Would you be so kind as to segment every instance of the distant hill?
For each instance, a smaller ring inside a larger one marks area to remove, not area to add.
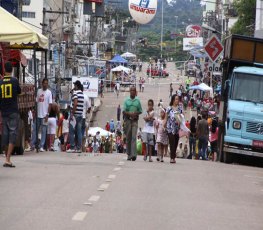
[[[184,31],[187,25],[192,24],[201,24],[202,14],[202,9],[200,4],[200,0],[170,0],[168,4],[168,0],[163,0],[164,8],[164,31],[175,31],[176,23],[176,18],[173,16],[178,16],[177,21],[177,31]],[[158,0],[158,6],[157,13],[155,17],[149,24],[140,26],[140,31],[160,31],[161,25],[161,8],[162,0]],[[113,6],[117,8],[122,12],[119,13],[124,13],[126,12],[129,16],[128,4],[128,0],[105,0],[105,5]]]

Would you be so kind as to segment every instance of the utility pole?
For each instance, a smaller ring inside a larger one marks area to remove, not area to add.
[[[164,9],[163,4],[164,0],[162,0],[162,4],[161,15],[161,60],[163,56],[163,13]]]
[[[43,8],[42,14],[43,12],[42,22],[41,27],[42,25],[42,33],[45,37],[46,35],[46,28],[47,24],[45,23],[46,21],[46,8]],[[41,79],[43,79],[45,75],[44,76],[45,66],[45,56],[44,52],[41,52]]]
[[[56,90],[56,95],[55,97],[57,102],[59,100],[61,81],[61,76],[60,72],[61,66],[60,67],[61,61],[61,43],[59,40],[59,47],[57,48],[58,52],[58,68],[56,68],[55,72]],[[43,11],[42,24],[42,34],[45,35],[49,35],[47,34],[51,32],[49,30],[48,32],[47,26],[48,26],[46,22],[47,18],[47,14],[56,14],[61,15],[68,14],[68,12],[65,12],[59,9],[60,10],[51,10],[53,9],[47,10],[44,6]],[[42,80],[45,76],[46,75],[47,77],[47,72],[45,69],[45,64],[44,66],[45,60],[45,56],[44,52],[41,52],[41,78]],[[63,7],[62,9],[64,9]]]

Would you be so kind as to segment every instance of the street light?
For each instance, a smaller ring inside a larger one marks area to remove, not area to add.
[[[163,46],[163,13],[164,9],[163,4],[164,0],[162,0],[161,16],[161,58],[162,60]]]

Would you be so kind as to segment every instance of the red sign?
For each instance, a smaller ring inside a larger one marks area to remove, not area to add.
[[[217,36],[213,35],[215,36],[212,36],[210,40],[205,44],[204,48],[209,57],[212,62],[214,62],[216,61],[223,50],[223,47],[221,43],[217,37]]]
[[[199,37],[201,36],[201,32],[202,30],[201,26],[197,25],[189,25],[188,27],[187,25],[186,32],[186,36],[189,37]]]

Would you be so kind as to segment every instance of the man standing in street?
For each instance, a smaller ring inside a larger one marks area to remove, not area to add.
[[[118,105],[117,110],[117,121],[120,121],[121,113],[121,109],[120,105]]]
[[[37,130],[39,131],[41,126],[41,135],[40,148],[40,152],[44,152],[44,147],[46,140],[47,132],[48,120],[49,114],[51,110],[52,100],[52,94],[50,90],[48,88],[48,79],[44,78],[42,81],[42,88],[38,89],[36,101],[37,101],[37,120],[35,119],[33,127],[33,133],[31,143],[31,147],[27,149],[26,150],[26,151],[30,151],[35,149],[35,147],[37,140],[38,135],[36,131]],[[37,122],[37,127],[36,125]]]
[[[84,151],[85,140],[87,132],[88,125],[86,125],[87,117],[87,113],[90,114],[91,109],[91,105],[89,97],[85,94],[83,93],[84,99],[83,110],[82,128],[82,150]],[[84,90],[83,85],[82,85],[81,89],[82,93]]]
[[[136,147],[137,133],[139,116],[142,112],[141,102],[140,101],[138,97],[136,97],[137,91],[136,93],[136,88],[135,86],[131,86],[130,91],[130,97],[126,98],[124,102],[123,109],[124,118],[125,126],[124,131],[126,135],[127,151],[128,156],[127,160],[130,160],[135,161],[136,159]]]
[[[84,101],[84,96],[82,90],[82,86],[81,82],[78,79],[74,84],[74,91],[72,97],[72,106],[70,118],[69,132],[70,148],[67,152],[74,152],[81,153],[82,151],[82,124],[83,115]],[[75,148],[75,132],[77,136],[77,145],[75,150]]]
[[[5,150],[6,160],[3,166],[6,167],[16,167],[11,162],[10,158],[12,153],[14,149],[15,144],[18,130],[19,116],[17,98],[21,91],[18,80],[15,78],[11,77],[12,71],[12,66],[11,62],[5,62],[5,74],[4,78],[0,82],[0,101],[2,116],[2,146]]]
[[[198,124],[197,130],[198,142],[199,158],[203,160],[206,160],[207,158],[207,153],[206,155],[208,145],[209,135],[209,128],[208,123],[206,119],[206,115],[204,114],[202,114],[202,120],[199,121]]]

